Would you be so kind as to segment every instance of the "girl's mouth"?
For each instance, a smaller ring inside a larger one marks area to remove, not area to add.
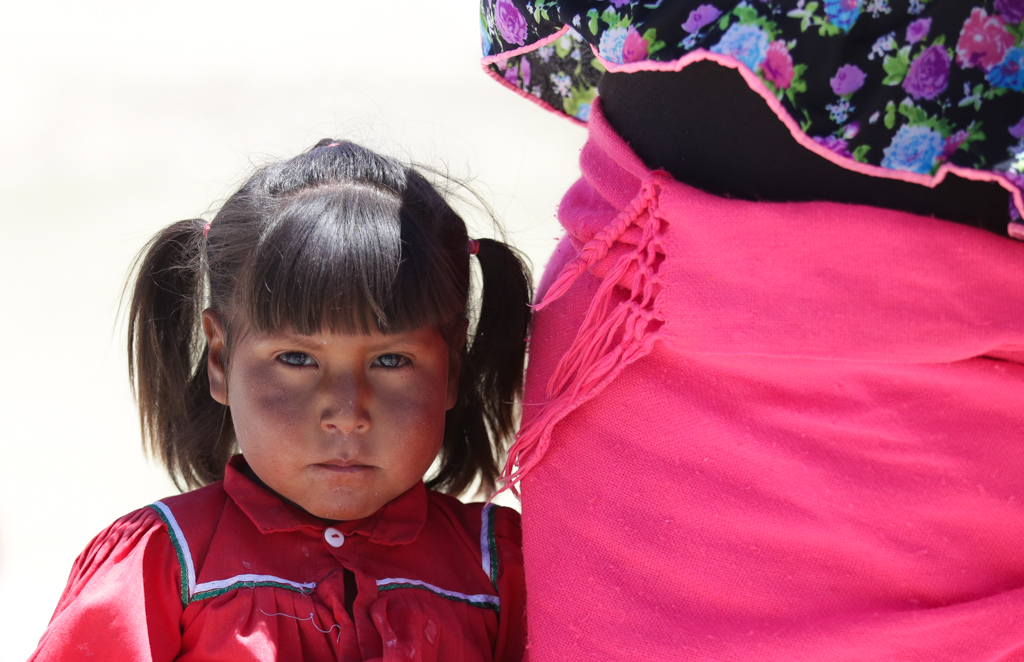
[[[361,464],[355,461],[348,461],[332,460],[324,463],[319,463],[315,466],[334,472],[341,473],[358,473],[375,468],[369,465]]]

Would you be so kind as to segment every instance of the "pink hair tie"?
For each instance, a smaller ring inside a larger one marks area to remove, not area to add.
[[[211,226],[211,222],[207,222],[204,227],[203,230],[203,234],[204,238],[208,238],[209,231]]]
[[[325,146],[328,147],[333,147],[338,146],[341,144],[337,142],[334,142],[327,145]]]
[[[469,239],[468,244],[469,255],[475,255],[479,253],[479,249],[480,245],[478,240],[473,239]]]

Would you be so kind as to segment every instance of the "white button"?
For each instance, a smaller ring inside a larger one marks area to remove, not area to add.
[[[324,535],[326,542],[331,546],[335,548],[341,547],[344,543],[345,537],[340,531],[332,527],[325,529]]]

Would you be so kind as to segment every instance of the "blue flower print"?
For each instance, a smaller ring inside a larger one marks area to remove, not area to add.
[[[1011,89],[1020,92],[1024,86],[1024,48],[1015,46],[1008,49],[1003,60],[986,74],[986,78],[993,86]]]
[[[486,56],[490,55],[492,45],[492,41],[488,32],[487,27],[482,18],[480,27],[481,33],[481,43],[483,55]]]
[[[599,43],[599,54],[604,59],[617,64],[621,64],[623,60],[622,54],[624,45],[628,32],[627,28],[623,27],[617,27],[606,30],[601,36]]]
[[[769,45],[769,37],[763,29],[755,25],[743,24],[733,24],[728,29],[717,44],[710,49],[713,52],[731,56],[743,63],[753,72],[757,72],[766,57]]]
[[[588,122],[591,110],[591,104],[588,103],[580,104],[575,116],[579,121]]]
[[[830,23],[841,29],[845,32],[849,32],[859,16],[861,11],[861,0],[825,0],[824,7]]]
[[[939,132],[926,126],[920,125],[912,126],[904,124],[899,128],[890,145],[883,150],[884,157],[881,163],[882,167],[922,174],[930,174],[938,158],[943,155],[945,141]]]

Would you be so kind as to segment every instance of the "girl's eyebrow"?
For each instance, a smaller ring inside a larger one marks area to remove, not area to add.
[[[311,336],[283,331],[265,334],[259,341],[266,343],[284,343],[298,345],[306,348],[313,349],[322,348],[324,343],[316,340]]]
[[[414,332],[402,332],[393,334],[376,334],[368,336],[357,336],[367,340],[364,347],[370,351],[379,351],[385,349],[412,349],[428,343],[426,341],[415,336]],[[323,336],[324,340],[318,340],[319,336],[313,336],[285,331],[269,334],[265,337],[264,342],[282,342],[296,345],[313,350],[322,348],[330,343],[329,336]]]

